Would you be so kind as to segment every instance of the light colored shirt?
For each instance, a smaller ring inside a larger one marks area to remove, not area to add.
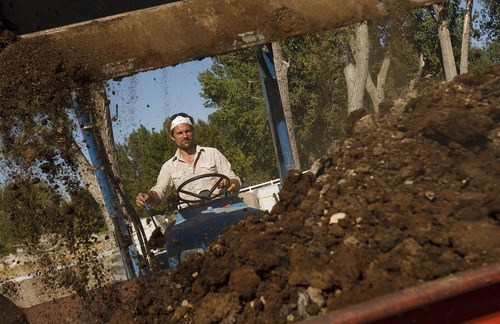
[[[162,202],[170,195],[172,189],[176,188],[188,179],[201,174],[218,173],[226,175],[229,179],[237,179],[241,183],[240,178],[235,175],[231,168],[231,164],[217,149],[209,147],[202,147],[197,144],[196,151],[196,155],[192,167],[182,158],[178,149],[173,157],[163,164],[158,177],[156,185],[150,189],[157,193]],[[201,191],[211,189],[214,183],[219,178],[215,177],[209,177],[194,181],[184,187],[183,190],[197,194]],[[196,197],[180,193],[180,197],[190,200],[199,200]]]

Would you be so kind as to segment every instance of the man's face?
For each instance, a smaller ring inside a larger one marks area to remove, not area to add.
[[[171,135],[171,139],[175,142],[178,147],[179,148],[185,150],[194,147],[194,132],[192,126],[188,124],[184,123],[177,125],[173,130],[173,134]]]

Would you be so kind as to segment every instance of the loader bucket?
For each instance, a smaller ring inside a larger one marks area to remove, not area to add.
[[[304,324],[321,323],[376,323],[380,324],[395,323],[488,323],[498,323],[500,319],[500,262],[494,264],[452,275],[395,293],[386,295],[303,321]],[[79,296],[72,296],[34,306],[29,308],[21,309],[32,324],[62,322],[70,320],[74,323],[86,323],[107,320],[106,316],[111,316],[113,308],[122,303],[127,303],[137,290],[143,286],[152,283],[145,277],[140,277],[125,282],[119,283],[110,288],[104,288],[93,291],[91,301],[83,301]],[[169,270],[160,271],[157,280],[168,280]]]
[[[331,324],[338,323],[376,323],[380,324],[399,323],[500,323],[500,262],[488,266],[463,272],[456,275],[452,275],[395,293],[383,296],[320,316],[309,319],[302,323],[327,323]]]

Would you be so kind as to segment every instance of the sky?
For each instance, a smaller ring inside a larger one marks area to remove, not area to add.
[[[141,124],[149,130],[159,131],[163,126],[165,119],[174,114],[180,112],[188,113],[196,120],[200,119],[204,121],[208,121],[208,115],[216,110],[212,108],[205,108],[203,104],[205,99],[200,96],[201,90],[201,84],[197,81],[198,74],[210,68],[212,64],[210,57],[199,61],[193,61],[155,70],[139,73],[118,81],[108,80],[107,96],[110,101],[109,109],[112,117],[117,117],[117,121],[113,122],[113,127],[115,142],[122,143],[131,132],[138,129]]]

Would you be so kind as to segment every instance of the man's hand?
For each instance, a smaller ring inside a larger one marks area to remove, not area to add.
[[[222,188],[226,187],[228,192],[232,194],[238,194],[240,188],[240,184],[238,180],[234,179],[230,179],[230,184],[226,179],[222,179],[218,186],[219,189]],[[219,179],[216,179],[212,185],[212,186],[215,185],[217,181],[221,178],[217,178]]]
[[[145,202],[149,199],[149,195],[144,193],[139,193],[136,198],[136,205],[140,207],[145,207]]]
[[[231,178],[230,180],[230,184],[231,184],[228,190],[230,193],[235,195],[238,194],[241,186],[240,182],[236,179]]]
[[[161,199],[160,198],[156,192],[152,190],[151,190],[147,193],[149,194],[143,193],[139,193],[136,198],[136,205],[140,207],[145,207],[145,203],[146,201],[149,206],[155,206],[160,204],[161,203]]]
[[[220,188],[224,188],[229,186],[228,181],[224,178],[223,177],[221,181],[221,177],[217,178],[212,184],[212,188],[219,180],[220,182],[217,188],[222,189]]]

